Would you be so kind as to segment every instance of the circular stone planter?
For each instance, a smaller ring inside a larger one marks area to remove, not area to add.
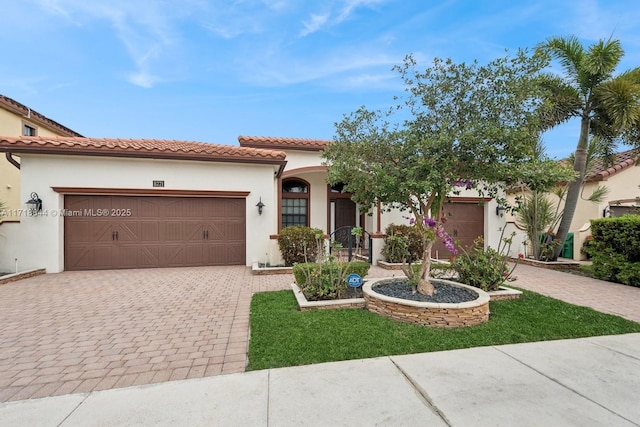
[[[370,279],[363,287],[365,306],[369,311],[400,321],[436,327],[452,327],[473,326],[489,321],[489,295],[480,289],[455,282],[439,279],[435,281],[453,286],[464,288],[478,295],[477,299],[462,303],[443,303],[421,302],[386,296],[375,291],[376,285],[394,279]]]

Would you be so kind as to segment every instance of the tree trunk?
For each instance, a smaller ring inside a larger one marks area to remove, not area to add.
[[[420,273],[418,278],[417,289],[418,293],[431,296],[434,294],[435,289],[431,283],[429,279],[430,269],[430,264],[431,250],[434,242],[429,240],[425,242]]]
[[[581,119],[581,130],[577,148],[575,153],[574,166],[574,171],[576,171],[578,176],[569,185],[567,193],[562,217],[556,237],[560,242],[552,258],[555,261],[561,253],[565,240],[570,229],[580,195],[583,181],[586,171],[587,155],[588,141],[590,122],[590,118],[586,112]]]

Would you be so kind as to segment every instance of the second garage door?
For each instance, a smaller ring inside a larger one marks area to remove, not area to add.
[[[459,248],[467,249],[473,245],[475,239],[480,236],[484,237],[484,206],[476,202],[455,202],[445,204],[444,209],[447,220],[444,225],[445,230],[457,243]],[[447,250],[444,244],[437,240],[432,249],[432,257],[439,259],[447,259],[454,254]]]
[[[65,200],[65,270],[79,270],[222,265],[245,265],[246,249],[245,198],[221,198],[126,196],[94,196],[66,195]]]

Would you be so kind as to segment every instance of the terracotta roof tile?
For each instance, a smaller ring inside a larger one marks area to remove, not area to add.
[[[266,148],[284,150],[321,151],[332,141],[324,140],[297,138],[271,137],[263,136],[238,136],[239,145],[243,147]]]
[[[70,136],[81,137],[82,135],[37,112],[22,104],[10,98],[0,94],[0,106],[24,117],[34,122],[49,128],[65,136]]]
[[[0,136],[0,151],[18,153],[29,153],[108,156],[123,157],[169,158],[176,159],[214,161],[222,161],[281,164],[285,163],[286,153],[281,151],[184,141],[145,139],[118,139],[71,137],[22,137]]]
[[[613,162],[608,162],[607,159],[602,158],[598,158],[594,160],[592,169],[589,173],[586,180],[589,181],[601,181],[635,164],[638,157],[638,152],[634,150],[630,150],[614,154]]]

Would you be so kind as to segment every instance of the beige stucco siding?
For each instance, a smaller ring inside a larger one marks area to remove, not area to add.
[[[0,201],[4,202],[7,209],[19,209],[25,200],[20,200],[20,174],[19,170],[7,161],[4,153],[0,153]],[[27,117],[21,116],[0,107],[0,135],[5,136],[18,136],[22,135],[23,127],[25,123],[37,129],[38,136],[55,136],[59,134],[45,127],[36,124]],[[15,156],[13,157],[20,161],[19,157]]]

